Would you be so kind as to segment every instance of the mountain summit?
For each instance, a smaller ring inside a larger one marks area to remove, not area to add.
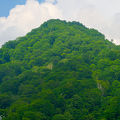
[[[115,45],[109,41],[105,39],[105,36],[96,30],[88,28],[78,22],[69,22],[58,20],[53,19],[48,21],[43,24],[38,28],[33,30],[25,36],[17,38],[16,40],[7,42],[0,50],[0,115],[3,116],[3,120],[119,120],[120,118],[120,103],[119,105],[120,97],[120,47]]]

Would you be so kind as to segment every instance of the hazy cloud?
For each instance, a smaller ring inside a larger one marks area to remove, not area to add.
[[[119,8],[120,2],[119,0],[114,1],[116,0],[58,0],[57,6],[61,9],[62,13],[64,18],[68,20],[75,20],[81,22],[87,26],[90,27],[97,29],[105,35],[107,39],[114,39],[114,41],[116,44],[120,44],[120,33],[119,35],[120,27],[120,14],[118,14],[120,11],[120,6]]]

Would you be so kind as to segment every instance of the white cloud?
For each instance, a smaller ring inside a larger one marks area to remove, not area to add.
[[[27,0],[26,4],[24,5],[18,5],[10,11],[10,13],[8,17],[1,17],[0,20],[0,45],[1,45],[7,41],[9,40],[13,40],[17,37],[25,35],[27,32],[31,31],[31,29],[38,27],[45,21],[49,19],[56,18],[61,18],[62,16],[59,9],[54,5],[52,3],[48,3],[48,2],[40,4],[38,1],[34,0]]]
[[[61,18],[67,20],[75,20],[81,22],[87,26],[90,27],[98,29],[101,32],[105,34],[107,38],[116,40],[115,41],[115,43],[120,44],[120,33],[119,35],[120,27],[120,6],[119,8],[120,1],[118,0],[69,0],[45,0],[45,2],[40,4],[37,0],[27,0],[26,4],[24,5],[18,5],[10,11],[10,13],[8,17],[1,17],[0,20],[0,44],[2,44],[7,41],[15,39],[17,37],[25,35],[28,32],[32,29],[37,27],[45,21],[52,18]]]
[[[45,2],[52,3],[56,3],[56,0],[45,0]]]

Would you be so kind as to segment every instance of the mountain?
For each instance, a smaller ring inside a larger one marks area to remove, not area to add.
[[[7,42],[0,50],[0,114],[3,120],[120,120],[120,46],[117,46],[106,39],[104,35],[94,29],[90,29],[86,27],[82,24],[78,22],[69,22],[58,20],[53,19],[48,21],[43,24],[38,28],[33,30],[25,36],[17,38],[16,40]]]

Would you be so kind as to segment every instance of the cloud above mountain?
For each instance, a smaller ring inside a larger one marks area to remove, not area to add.
[[[10,13],[8,17],[1,17],[0,20],[0,46],[6,42],[10,40],[13,40],[18,37],[21,36],[25,35],[26,33],[30,31],[34,28],[38,27],[45,21],[49,19],[56,18],[61,18],[62,16],[60,11],[56,6],[49,2],[47,2],[40,4],[38,1],[34,0],[27,0],[26,4],[24,5],[18,5],[10,11]]]
[[[26,33],[30,31],[34,28],[39,27],[43,22],[49,20],[47,19],[57,18],[64,19],[70,21],[76,20],[86,25],[86,26],[98,29],[101,32],[105,34],[108,39],[114,39],[115,44],[120,44],[120,33],[119,35],[120,27],[120,8],[119,6],[120,2],[119,0],[113,1],[115,0],[100,0],[102,1],[94,0],[47,0],[43,3],[40,3],[36,0],[27,0],[25,5],[18,5],[10,11],[10,13],[8,17],[0,17],[0,45],[4,44],[7,41],[16,39],[17,37],[25,35]]]

